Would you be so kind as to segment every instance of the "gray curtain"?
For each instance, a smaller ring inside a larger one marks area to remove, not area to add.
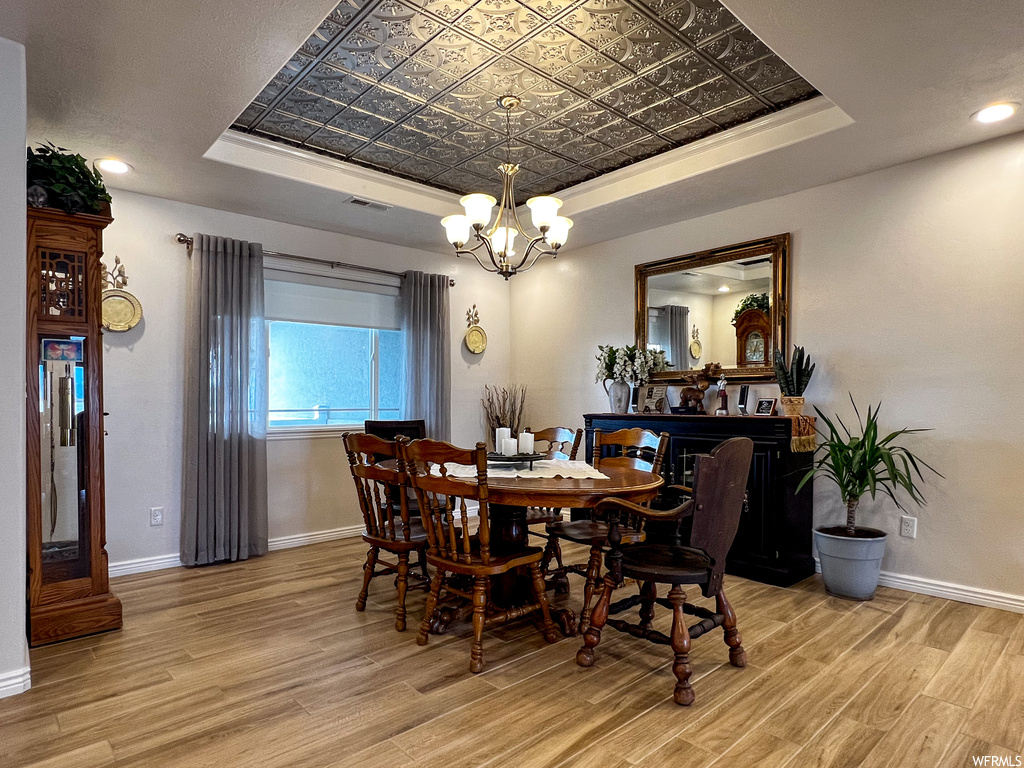
[[[262,245],[196,233],[190,263],[185,359],[185,425],[181,535],[181,561],[188,566],[243,559],[267,553],[267,464],[266,455],[267,385]]]
[[[677,371],[684,370],[689,370],[691,366],[689,352],[688,325],[688,307],[676,305],[667,305],[661,308],[666,312],[668,321],[669,353],[669,358]]]
[[[451,441],[451,370],[449,292],[449,276],[430,274],[415,271],[409,271],[404,274],[401,290],[402,322],[406,352],[406,365],[404,403],[404,419],[424,419],[427,437],[437,440]]]

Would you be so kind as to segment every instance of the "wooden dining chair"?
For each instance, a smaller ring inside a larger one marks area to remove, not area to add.
[[[535,432],[528,427],[525,431],[534,434],[536,452],[545,454],[546,459],[576,460],[584,431],[578,427],[575,431],[564,427],[551,427]],[[530,530],[530,534],[548,541],[551,546],[546,549],[541,565],[542,572],[546,575],[552,556],[556,560],[559,571],[564,568],[561,550],[558,540],[545,531]],[[527,512],[527,526],[548,524],[561,520],[561,508],[547,507],[528,507]]]
[[[723,583],[726,558],[736,533],[744,505],[754,443],[749,438],[739,437],[722,442],[707,455],[696,455],[692,498],[673,510],[656,511],[619,499],[604,499],[597,507],[606,517],[610,547],[603,587],[584,635],[584,644],[576,656],[579,666],[591,667],[605,625],[650,641],[671,646],[675,655],[673,671],[677,679],[674,694],[675,703],[686,706],[694,702],[689,655],[691,640],[721,626],[732,666],[744,667],[747,661],[735,614],[726,597]],[[640,543],[623,547],[621,520],[631,517],[674,522],[675,535],[666,541]],[[715,612],[687,603],[683,585],[700,585],[703,595],[716,600]],[[669,637],[652,628],[656,604],[672,609],[673,621]],[[611,604],[612,592],[629,577],[641,583],[639,594]],[[608,618],[639,604],[639,624]],[[680,522],[687,517],[693,518],[689,539],[684,543],[680,535]],[[667,598],[658,597],[657,584],[671,584]],[[700,621],[687,628],[686,614],[698,617]]]
[[[403,441],[399,443],[403,461],[419,502],[428,542],[427,562],[436,568],[417,640],[421,646],[427,643],[432,617],[443,589],[450,593],[472,601],[473,637],[470,660],[470,672],[477,673],[484,669],[482,637],[485,628],[510,621],[535,612],[541,614],[541,628],[547,642],[557,642],[559,634],[551,620],[544,582],[540,569],[541,548],[529,547],[507,554],[496,554],[491,551],[488,497],[486,446],[479,442],[473,450],[458,448],[448,443],[429,440]],[[489,600],[491,579],[518,568],[525,568],[529,572],[535,603],[503,609],[492,605]],[[473,467],[473,478],[457,479],[449,476],[450,464]],[[449,580],[449,575],[473,578],[472,592],[466,591]],[[477,534],[470,535],[470,515],[468,501],[477,502]]]
[[[417,552],[421,574],[412,576],[425,584],[428,579],[425,555],[427,535],[419,520],[410,516],[405,488],[409,487],[409,480],[400,463],[397,443],[367,434],[345,433],[343,438],[364,522],[363,540],[370,545],[364,567],[362,587],[357,599],[356,611],[365,610],[370,582],[374,577],[388,573],[396,574],[397,600],[395,625],[398,632],[406,629],[406,610],[405,603],[410,574],[410,553]],[[379,559],[380,549],[396,556],[398,563],[389,563]],[[395,459],[395,468],[385,468],[380,462]]]
[[[566,566],[555,572],[559,575],[574,573],[585,577],[584,593],[579,627],[580,631],[585,630],[590,621],[592,600],[600,575],[602,555],[607,546],[608,526],[596,513],[590,520],[554,521],[545,527],[550,539],[545,550],[544,562],[549,564],[559,540],[563,539],[590,547],[587,566],[574,565]],[[659,474],[667,451],[669,437],[667,433],[656,434],[645,429],[633,428],[607,433],[595,428],[592,464],[598,471],[603,466],[623,466]],[[643,519],[635,516],[620,520],[620,535],[623,543],[637,543],[644,540]]]

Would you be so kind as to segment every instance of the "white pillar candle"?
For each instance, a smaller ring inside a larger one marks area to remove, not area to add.
[[[509,437],[502,439],[501,445],[501,453],[505,456],[512,456],[516,455],[518,446],[517,441],[514,439]]]
[[[496,451],[501,451],[503,446],[503,440],[507,439],[511,437],[511,428],[501,427],[495,430],[495,441],[494,443]]]
[[[520,454],[532,454],[534,451],[534,433],[523,432],[518,435],[518,448]]]

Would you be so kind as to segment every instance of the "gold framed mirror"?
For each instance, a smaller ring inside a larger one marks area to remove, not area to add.
[[[653,379],[667,381],[679,380],[711,363],[720,363],[727,380],[763,382],[776,380],[771,356],[776,348],[788,356],[789,269],[790,233],[770,237],[642,264],[635,265],[635,338],[638,347],[664,349],[674,368],[667,372],[653,374]],[[697,359],[692,358],[691,343],[699,335],[702,355]]]

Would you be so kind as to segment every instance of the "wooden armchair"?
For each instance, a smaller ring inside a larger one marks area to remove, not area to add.
[[[471,648],[470,671],[476,673],[484,669],[482,635],[486,627],[516,619],[534,612],[540,611],[544,637],[549,642],[556,642],[560,636],[551,620],[544,582],[539,565],[542,554],[541,548],[527,547],[514,553],[498,555],[491,552],[488,501],[486,446],[479,442],[474,450],[461,449],[447,443],[429,440],[401,441],[400,451],[412,485],[417,495],[428,540],[427,561],[436,568],[417,640],[421,646],[427,643],[432,615],[437,605],[442,589],[472,601],[473,642]],[[536,602],[503,610],[493,605],[489,601],[491,579],[521,567],[528,569]],[[446,465],[452,463],[475,467],[475,481],[449,477]],[[472,593],[466,592],[447,580],[450,573],[473,578]],[[468,501],[477,501],[478,529],[475,535],[470,535]]]
[[[591,612],[590,606],[600,574],[602,554],[606,546],[609,531],[607,523],[599,519],[599,509],[592,520],[554,521],[545,527],[550,539],[545,550],[544,562],[549,564],[558,547],[558,538],[589,546],[590,552],[586,568],[575,565],[561,568],[558,574],[575,573],[586,577],[579,629],[583,632],[589,624]],[[607,433],[594,429],[593,467],[599,469],[603,466],[625,466],[660,474],[668,444],[668,433],[656,434],[647,430],[636,428]],[[638,543],[644,540],[643,517],[626,515],[619,521],[621,543]]]
[[[709,454],[696,456],[693,497],[675,510],[655,511],[619,499],[606,499],[597,506],[606,515],[610,548],[603,588],[584,635],[584,644],[577,654],[577,663],[584,667],[592,666],[605,623],[619,630],[650,641],[671,646],[675,656],[673,671],[677,679],[674,694],[675,703],[686,706],[695,700],[689,681],[691,673],[689,654],[691,640],[722,626],[732,666],[745,667],[746,657],[735,614],[725,595],[723,584],[725,561],[737,530],[744,502],[753,449],[750,438],[738,437],[724,441]],[[622,519],[635,516],[647,520],[675,520],[676,537],[664,543],[643,543],[622,548]],[[716,598],[715,612],[687,603],[683,584],[699,585],[704,596]],[[667,607],[674,613],[670,636],[652,629],[655,604]],[[640,593],[612,604],[611,594],[627,577],[641,582]],[[639,604],[639,624],[607,618]],[[679,542],[679,523],[684,517],[692,516],[692,527],[688,545]],[[671,584],[667,598],[658,598],[658,583]],[[696,616],[701,620],[687,628],[685,614]]]
[[[572,430],[562,427],[553,427],[533,432],[529,427],[525,431],[535,435],[535,449],[537,453],[545,453],[547,459],[576,460],[578,451],[583,435],[583,429]],[[527,525],[549,524],[561,520],[561,508],[531,507],[527,509]],[[552,555],[556,560],[559,570],[564,569],[561,551],[557,538],[553,538],[549,533],[530,530],[530,534],[548,540],[552,548],[546,549],[541,566],[542,570],[546,575]]]
[[[427,581],[425,553],[427,542],[426,532],[418,520],[410,517],[405,489],[409,484],[408,478],[400,464],[391,470],[382,466],[378,462],[398,458],[397,444],[371,435],[347,432],[343,438],[364,522],[363,540],[370,545],[364,567],[363,584],[356,603],[357,612],[365,610],[370,582],[376,576],[386,573],[395,573],[398,598],[395,627],[399,632],[406,629],[406,611],[405,602],[409,576],[409,554],[414,551],[418,553],[418,563],[423,575],[414,577]],[[389,563],[379,560],[379,553],[382,549],[397,556],[397,563]]]

